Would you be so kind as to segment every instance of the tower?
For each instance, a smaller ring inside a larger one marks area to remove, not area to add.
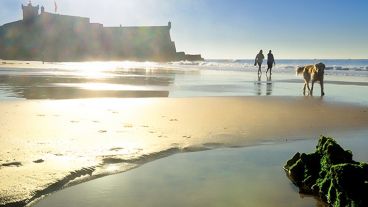
[[[38,16],[39,6],[40,5],[34,6],[32,4],[30,0],[27,6],[24,6],[22,3],[23,17],[23,21],[27,23],[31,22]]]

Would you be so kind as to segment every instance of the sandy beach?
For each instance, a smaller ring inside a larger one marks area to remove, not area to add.
[[[201,70],[190,68],[178,68],[172,65],[159,66],[146,63],[121,63],[123,67],[116,69],[115,63],[106,67],[89,68],[91,64],[76,70],[81,64],[62,65],[50,64],[43,68],[36,65],[22,63],[13,68],[2,65],[0,72],[1,85],[0,120],[0,145],[2,149],[0,153],[0,206],[23,206],[48,194],[68,186],[133,169],[149,162],[178,153],[200,151],[219,148],[255,146],[264,144],[287,143],[294,140],[316,139],[320,134],[329,135],[338,135],[348,131],[366,130],[368,121],[368,101],[365,95],[367,86],[366,77],[349,77],[330,75],[326,78],[326,97],[301,97],[302,80],[289,72],[277,73],[269,80],[264,76],[260,79],[251,71],[225,71]]]
[[[144,0],[109,1],[65,0],[1,0],[0,7],[0,207],[205,207],[310,207],[345,206],[368,207],[368,70],[368,30],[366,26],[368,1],[318,1],[192,0],[180,1]]]
[[[32,198],[38,192],[59,181],[68,182],[81,176],[88,180],[92,176],[124,171],[143,163],[178,152],[204,150],[208,148],[244,146],[259,144],[263,142],[283,142],[287,139],[298,139],[313,138],[320,134],[327,134],[331,131],[363,129],[368,122],[367,108],[327,103],[317,98],[302,98],[281,97],[267,98],[249,97],[245,98],[212,98],[168,99],[124,99],[45,101],[9,101],[0,104],[2,133],[0,143],[4,150],[0,158],[2,165],[0,172],[2,183],[0,191],[2,196],[1,201],[21,201]],[[65,180],[71,173],[75,174]],[[316,113],[319,117],[316,122]]]
[[[267,207],[271,206],[276,207],[288,206],[293,207],[324,207],[328,206],[317,198],[309,195],[299,194],[296,186],[291,185],[284,171],[279,166],[297,151],[310,152],[315,149],[316,139],[303,140],[259,145],[241,148],[224,148],[199,152],[185,153],[176,154],[144,165],[136,169],[127,172],[98,179],[64,189],[47,197],[34,205],[36,207],[46,207],[50,206],[59,207],[68,206],[72,207],[87,206],[91,207],[124,205],[141,207],[148,206],[192,206],[196,207],[205,206],[228,206],[239,207],[246,206]],[[335,136],[344,137],[335,139],[345,148],[353,150],[355,160],[368,161],[368,155],[366,148],[368,140],[366,138],[367,130],[363,131],[351,131]],[[79,196],[82,191],[84,196]]]

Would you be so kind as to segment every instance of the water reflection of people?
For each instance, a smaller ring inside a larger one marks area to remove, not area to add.
[[[262,91],[261,86],[262,86],[261,81],[261,74],[258,74],[258,79],[256,83],[255,81],[255,91],[256,95],[260,96],[262,95]]]
[[[266,76],[269,70],[270,71],[270,75],[272,75],[272,69],[274,65],[276,65],[274,57],[271,50],[270,50],[268,54],[267,62],[268,68],[267,67]]]
[[[263,54],[263,50],[260,50],[260,51],[257,55],[255,59],[255,64],[253,65],[257,66],[258,64],[259,68],[258,71],[258,75],[261,75],[262,73],[261,68],[264,58],[265,58]]]
[[[262,96],[262,83],[261,74],[258,74],[257,79],[257,81],[255,81],[255,95],[260,96]],[[266,75],[267,79],[266,86],[266,91],[265,95],[268,96],[272,95],[273,90],[273,86],[272,79],[271,75]]]
[[[268,77],[266,72],[267,81],[266,94],[268,96],[272,95],[273,87],[272,78],[271,73]]]

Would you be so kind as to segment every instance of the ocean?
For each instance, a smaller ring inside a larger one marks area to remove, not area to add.
[[[326,69],[330,74],[334,74],[352,76],[368,76],[368,59],[282,59],[280,60],[276,60],[276,66],[274,71],[287,72],[294,72],[297,67],[300,66],[319,63],[321,62],[326,65]],[[180,67],[180,66],[189,67],[197,67],[201,69],[217,70],[230,71],[255,71],[254,60],[252,59],[241,59],[237,60],[221,59],[215,59],[211,60],[207,60],[203,62],[176,62],[171,64]],[[267,67],[265,63],[263,67]]]
[[[257,69],[254,65],[254,60],[209,60],[198,62],[171,62],[167,63],[149,62],[133,62],[129,61],[115,62],[46,63],[36,62],[18,62],[2,61],[0,65],[0,100],[63,99],[98,98],[166,97],[221,96],[248,96],[261,95],[257,90],[255,83],[296,83],[300,85],[302,78],[295,76],[295,70],[298,66],[322,62],[326,64],[326,82],[341,84],[352,83],[356,85],[366,85],[368,81],[368,59],[356,60],[303,60],[277,60],[272,79],[264,77],[258,80],[256,75]],[[270,89],[263,95],[284,95],[293,96],[300,93],[286,93],[282,86],[280,90]],[[267,70],[264,65],[262,71]]]

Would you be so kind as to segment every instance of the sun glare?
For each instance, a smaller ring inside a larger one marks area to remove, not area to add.
[[[85,83],[78,86],[83,89],[88,90],[101,91],[105,90],[114,91],[132,91],[147,90],[148,88],[140,86],[126,85],[117,84],[99,83]]]
[[[68,71],[74,71],[77,76],[88,78],[92,78],[101,79],[111,77],[111,73],[118,71],[116,70],[125,71],[130,70],[138,68],[146,70],[152,70],[159,67],[158,63],[152,62],[145,62],[125,61],[119,62],[88,62],[76,63],[77,62],[70,63],[62,63],[55,68],[62,69]]]

